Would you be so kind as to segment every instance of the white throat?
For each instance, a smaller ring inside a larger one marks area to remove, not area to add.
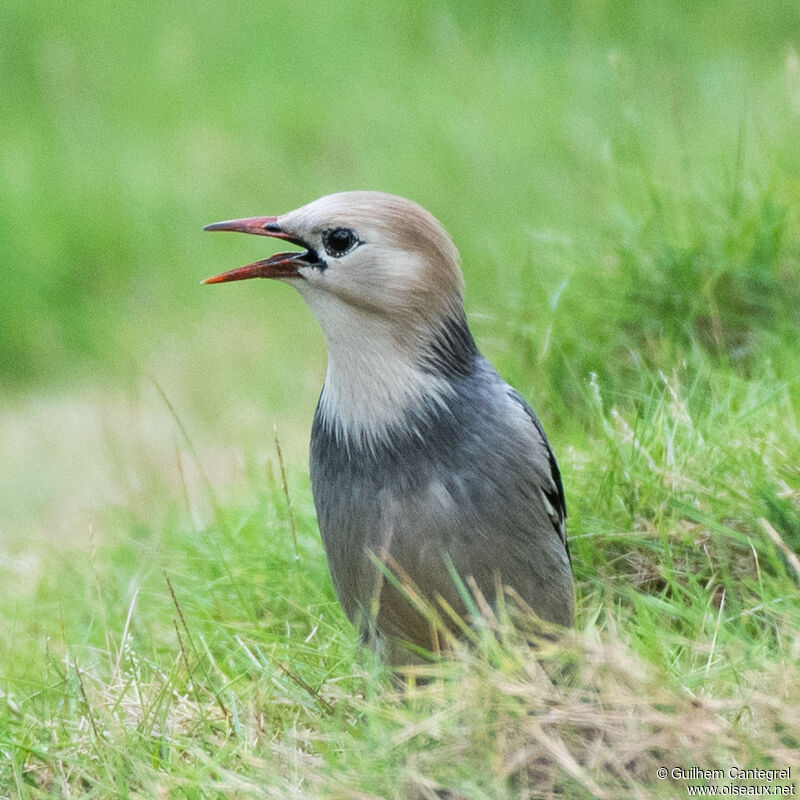
[[[392,429],[410,422],[409,412],[433,405],[444,407],[453,390],[448,381],[423,369],[420,356],[426,343],[422,337],[411,329],[404,332],[408,338],[399,338],[392,322],[372,312],[358,309],[325,292],[311,291],[302,293],[321,327],[326,341],[328,356],[326,379],[320,401],[320,412],[324,420],[338,436],[351,441],[361,441],[370,446],[385,438]]]

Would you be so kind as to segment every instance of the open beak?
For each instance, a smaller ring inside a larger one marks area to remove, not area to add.
[[[208,284],[256,278],[296,278],[301,277],[297,269],[301,266],[308,266],[317,261],[316,254],[301,240],[283,231],[278,224],[276,217],[254,217],[218,222],[205,226],[204,231],[231,231],[265,236],[285,240],[306,249],[300,252],[279,253],[270,257],[220,274],[206,279],[201,283]]]

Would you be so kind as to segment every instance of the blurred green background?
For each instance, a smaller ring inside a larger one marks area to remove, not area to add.
[[[236,480],[237,470],[272,447],[272,423],[277,424],[290,458],[302,464],[306,434],[324,372],[324,350],[315,323],[289,287],[264,283],[201,287],[201,278],[268,254],[263,239],[203,235],[202,225],[220,219],[286,211],[331,191],[362,188],[408,195],[438,215],[462,251],[469,313],[482,349],[540,410],[557,445],[577,439],[584,423],[590,374],[613,403],[633,402],[657,370],[687,369],[690,377],[711,367],[788,380],[797,370],[800,161],[800,8],[796,2],[543,2],[492,4],[462,0],[395,3],[340,2],[73,4],[6,0],[0,13],[0,249],[5,267],[0,339],[0,534],[63,527],[70,510],[109,500],[134,508],[176,473],[177,415],[215,481]]]
[[[797,762],[797,568],[791,552],[800,550],[800,18],[798,0],[594,0],[494,3],[467,0],[114,4],[107,1],[2,0],[0,15],[0,795],[27,797],[410,797],[409,779],[471,797],[517,797],[559,752],[572,779],[586,765],[586,797],[596,779],[611,797],[677,796],[678,784],[654,779],[656,763],[780,768]],[[317,324],[292,288],[262,280],[202,287],[202,278],[274,253],[268,239],[202,233],[212,220],[285,212],[331,191],[373,188],[411,197],[439,217],[463,254],[468,316],[481,349],[536,408],[556,451],[566,487],[580,635],[589,643],[587,691],[553,702],[528,677],[528,657],[493,654],[439,701],[396,705],[381,676],[373,676],[333,596],[315,523],[306,465],[309,429],[326,364]],[[289,477],[282,482],[273,431],[279,436]]]

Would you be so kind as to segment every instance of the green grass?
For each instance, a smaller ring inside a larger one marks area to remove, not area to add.
[[[770,527],[796,539],[800,531],[797,498],[776,483],[783,469],[771,460],[782,447],[752,412],[782,402],[753,391],[736,413],[716,405],[714,413],[692,414],[692,398],[673,382],[662,400],[649,402],[637,418],[596,408],[595,461],[573,449],[562,459],[573,508],[572,550],[582,596],[575,640],[534,657],[529,645],[500,623],[487,631],[477,652],[459,651],[454,663],[440,666],[438,680],[405,696],[392,690],[382,669],[359,646],[333,597],[315,527],[308,488],[301,474],[289,473],[298,543],[295,550],[285,496],[275,474],[252,474],[236,502],[212,498],[213,523],[195,528],[176,517],[154,528],[122,511],[107,513],[103,546],[46,561],[31,593],[6,604],[6,662],[2,749],[8,758],[0,773],[12,796],[33,797],[77,792],[86,797],[215,796],[425,797],[425,787],[445,786],[469,797],[514,797],[560,785],[571,796],[674,796],[676,785],[654,781],[656,767],[701,764],[705,767],[791,765],[800,745],[797,572],[765,530]],[[720,414],[739,421],[736,453],[719,441],[731,433],[716,427]],[[537,657],[569,674],[555,688],[537,672]]]
[[[98,0],[72,10],[43,1],[7,3],[0,28],[0,80],[0,242],[6,265],[6,300],[0,324],[0,797],[432,798],[443,788],[454,797],[685,797],[687,781],[657,779],[656,768],[786,767],[800,764],[800,347],[800,16],[794,3],[530,3],[508,11],[468,2],[292,4],[283,8],[156,5],[111,9]],[[483,351],[540,412],[563,467],[579,605],[575,635],[532,652],[521,619],[489,618],[473,649],[459,647],[429,682],[399,693],[375,658],[361,650],[332,593],[306,477],[305,445],[325,362],[320,336],[299,298],[280,285],[198,286],[200,278],[263,255],[263,241],[201,235],[202,224],[231,216],[281,212],[329,191],[373,187],[412,196],[439,215],[463,252],[469,318]],[[273,440],[276,424],[288,467],[289,512]]]

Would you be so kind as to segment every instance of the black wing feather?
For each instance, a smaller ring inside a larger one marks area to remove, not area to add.
[[[527,402],[517,391],[512,389],[510,393],[513,399],[519,403],[533,423],[541,438],[546,449],[552,486],[546,483],[541,488],[545,497],[554,511],[550,516],[554,526],[565,548],[568,558],[571,564],[571,558],[568,541],[566,535],[566,521],[567,513],[566,502],[560,470],[558,464],[543,427],[535,413]]]

